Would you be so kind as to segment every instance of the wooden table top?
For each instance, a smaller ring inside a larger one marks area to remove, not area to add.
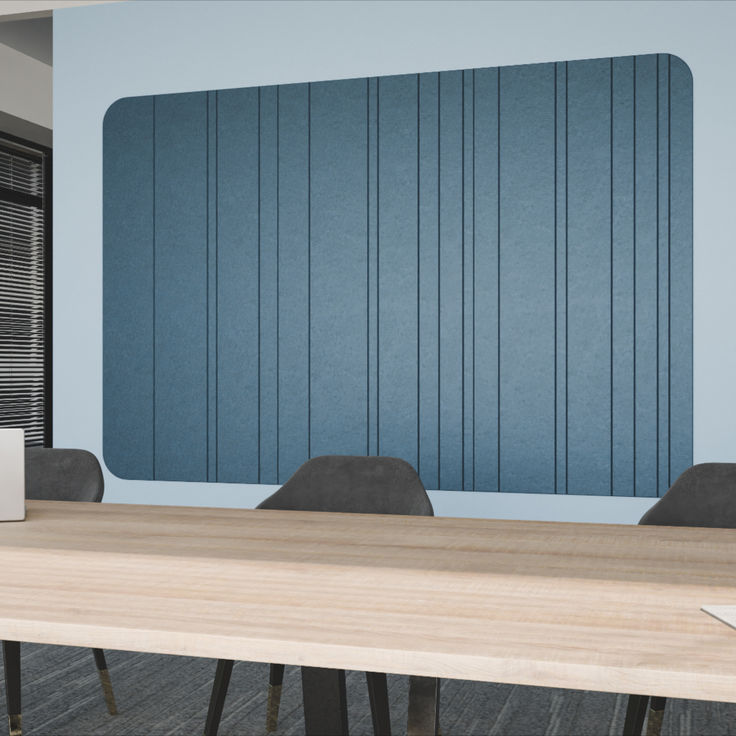
[[[726,530],[493,520],[48,502],[28,502],[27,521],[0,523],[0,639],[514,683],[703,699],[736,701],[736,631],[701,611],[701,605],[736,605],[736,530]]]

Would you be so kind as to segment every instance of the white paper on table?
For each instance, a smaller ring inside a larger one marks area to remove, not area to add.
[[[736,629],[736,605],[708,605],[702,606],[701,610],[707,613],[723,623],[724,623],[733,628]]]
[[[17,521],[25,519],[25,452],[24,429],[9,428],[0,430],[0,521]]]

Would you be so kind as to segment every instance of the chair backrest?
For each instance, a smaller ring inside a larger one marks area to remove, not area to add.
[[[432,505],[421,481],[413,467],[404,460],[390,457],[329,455],[312,458],[302,465],[281,488],[260,504],[258,508],[269,509],[412,515],[433,516]]]
[[[680,475],[664,496],[648,510],[640,520],[640,524],[655,525],[730,528],[736,528],[736,463],[706,463],[693,466]]]
[[[25,449],[26,498],[36,500],[82,501],[100,502],[104,492],[104,481],[99,462],[93,454],[85,450],[73,449],[39,448],[34,447]]]

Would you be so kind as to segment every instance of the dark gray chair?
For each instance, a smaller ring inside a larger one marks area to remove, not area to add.
[[[260,504],[258,508],[267,509],[433,516],[431,502],[417,473],[406,461],[397,458],[369,456],[319,456],[304,463],[281,488]],[[345,699],[345,671],[302,667],[302,679],[306,733],[324,736],[335,733],[347,733],[347,715]],[[366,672],[374,733],[389,736],[390,726],[386,674]],[[232,660],[218,660],[205,729],[205,736],[216,736],[233,666]],[[283,664],[271,664],[266,725],[266,732],[276,731],[284,668]],[[340,720],[335,722],[336,712]]]
[[[736,528],[736,463],[705,463],[693,466],[680,475],[665,495],[646,512],[639,523],[646,525],[678,526],[718,528]],[[624,736],[640,736],[649,704],[646,736],[659,736],[666,703],[665,697],[651,697],[643,695],[629,695],[624,728]]]
[[[104,492],[104,479],[99,463],[93,454],[84,450],[70,449],[26,448],[25,457],[26,498],[34,500],[77,501],[100,502]],[[3,654],[9,724],[10,736],[21,736],[20,642],[3,641]],[[92,649],[108,711],[112,715],[118,713],[103,650]]]

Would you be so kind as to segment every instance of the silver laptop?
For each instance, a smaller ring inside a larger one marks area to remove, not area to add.
[[[25,456],[24,429],[0,429],[0,521],[18,521],[25,519]]]

